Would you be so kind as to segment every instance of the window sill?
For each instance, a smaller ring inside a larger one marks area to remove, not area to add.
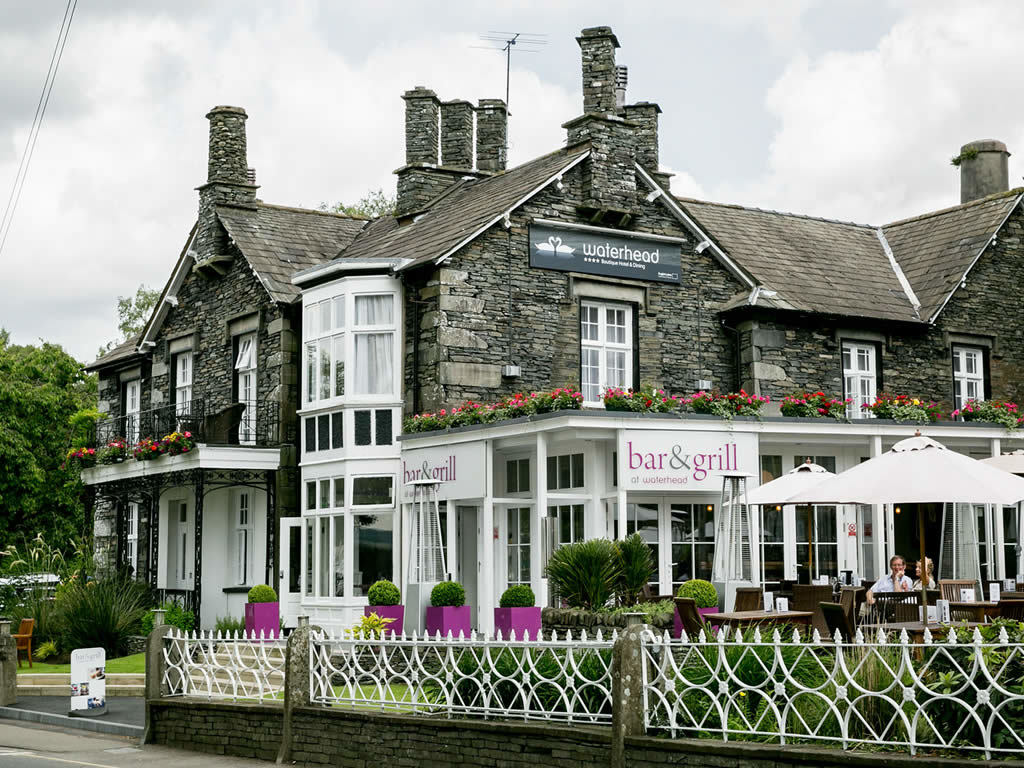
[[[222,589],[223,593],[228,594],[237,594],[248,593],[251,588],[250,586],[231,586],[229,587],[225,587]]]

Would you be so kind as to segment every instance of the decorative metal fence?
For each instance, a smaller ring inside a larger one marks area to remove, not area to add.
[[[809,643],[796,636],[784,640],[776,629],[767,639],[756,630],[728,639],[724,631],[717,638],[675,639],[646,632],[642,638],[645,726],[679,736],[778,743],[829,743],[847,749],[862,746],[936,752],[983,752],[986,757],[1024,754],[1024,644],[1010,642],[1005,627],[986,643],[977,628],[970,635],[952,628],[944,639],[925,634],[923,644],[913,644],[904,631],[892,642],[883,633],[869,643],[859,631],[853,642],[822,642],[816,632]]]
[[[229,634],[223,637],[219,632],[188,633],[173,629],[163,640],[164,669],[162,681],[166,696],[190,696],[234,700],[255,700],[267,702],[282,702],[285,680],[286,641],[282,638],[267,639],[262,635]]]
[[[461,715],[587,723],[610,723],[612,714],[612,647],[616,636],[606,639],[599,633],[591,639],[583,632],[577,639],[570,634],[530,640],[494,639],[473,635],[467,638],[390,635],[383,639],[349,635],[337,636],[315,633],[310,642],[310,694],[312,702],[399,712],[444,716]]]

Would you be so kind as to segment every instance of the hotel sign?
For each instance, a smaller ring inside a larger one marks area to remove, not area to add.
[[[403,498],[408,501],[413,497],[412,482],[425,479],[438,481],[438,498],[442,500],[479,498],[485,496],[485,450],[483,442],[472,442],[403,451],[400,481]]]
[[[680,283],[681,246],[677,243],[640,237],[625,237],[617,234],[559,228],[531,223],[530,230],[530,267],[577,272],[639,280]]]
[[[621,430],[617,452],[619,486],[628,491],[721,491],[723,474],[741,473],[750,475],[752,488],[758,473],[758,450],[757,437],[753,434],[729,432],[702,432],[663,430]]]

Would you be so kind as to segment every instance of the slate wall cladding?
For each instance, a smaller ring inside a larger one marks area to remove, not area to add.
[[[1005,223],[995,244],[989,248],[969,275],[966,287],[957,290],[933,327],[895,326],[891,324],[870,324],[849,319],[762,313],[740,324],[742,334],[741,355],[744,388],[777,400],[796,391],[819,389],[839,395],[843,390],[840,338],[873,340],[882,334],[881,383],[885,392],[906,394],[942,403],[947,413],[952,410],[953,388],[951,352],[951,334],[957,339],[977,339],[980,345],[992,344],[989,356],[991,371],[991,396],[1020,402],[1024,395],[1024,324],[1019,313],[1007,311],[1008,302],[1014,302],[1010,286],[1024,284],[1024,214],[1017,212]]]
[[[584,224],[575,213],[583,198],[581,166],[565,173],[561,193],[553,184],[512,214],[512,228],[507,232],[499,223],[455,254],[446,265],[412,279],[418,288],[418,306],[407,314],[406,356],[407,410],[414,409],[412,386],[417,377],[412,363],[413,333],[418,333],[418,372],[420,410],[434,410],[470,399],[488,401],[516,392],[567,385],[579,387],[579,300],[570,292],[571,274],[529,267],[528,230],[530,220],[540,217]],[[724,390],[732,387],[735,373],[733,335],[721,326],[713,310],[742,287],[708,252],[693,256],[693,241],[660,202],[646,203],[641,192],[636,194],[635,231],[683,237],[682,280],[680,286],[623,280],[607,282],[643,292],[647,304],[637,308],[641,382],[677,393],[692,392],[698,378],[710,378]],[[501,379],[501,365],[514,362],[522,367],[521,379]],[[697,320],[698,298],[702,307],[699,332]]]

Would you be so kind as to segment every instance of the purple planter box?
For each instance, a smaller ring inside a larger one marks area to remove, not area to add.
[[[247,635],[258,635],[262,631],[265,638],[275,638],[280,634],[279,611],[279,602],[267,602],[265,603],[245,603],[245,626]]]
[[[404,612],[404,605],[384,606],[368,606],[364,606],[364,616],[368,616],[375,612],[380,618],[394,620],[388,625],[386,633],[393,633],[400,636],[403,632]]]
[[[465,605],[457,607],[445,606],[430,606],[426,608],[426,629],[430,636],[435,636],[438,631],[442,637],[447,637],[449,631],[453,638],[458,638],[460,633],[468,639],[471,631],[471,611],[470,606]]]
[[[506,608],[496,607],[494,611],[495,630],[503,639],[508,639],[513,631],[517,640],[524,639],[538,639],[542,630],[541,607],[512,607]]]
[[[674,608],[674,632],[673,636],[677,638],[681,636],[682,632],[682,623],[677,608]],[[710,614],[719,612],[719,607],[712,607],[710,608],[697,608],[698,612],[702,617]],[[717,626],[711,628],[713,632],[717,629]]]

